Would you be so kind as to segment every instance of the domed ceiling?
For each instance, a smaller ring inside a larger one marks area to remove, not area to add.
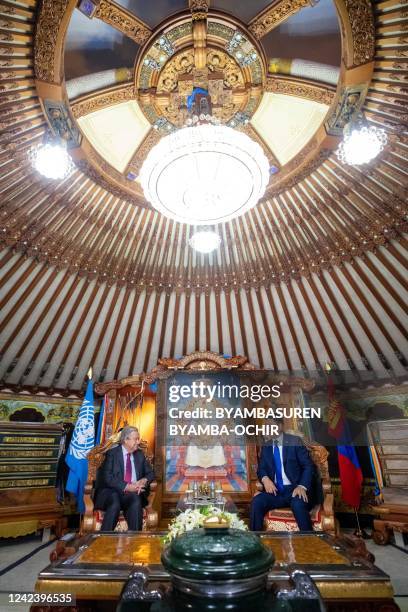
[[[66,394],[79,392],[90,364],[101,382],[151,369],[160,357],[176,357],[198,350],[247,355],[257,366],[282,370],[313,372],[329,364],[347,372],[354,381],[398,380],[406,376],[408,349],[407,335],[406,214],[407,163],[407,12],[398,1],[340,0],[157,0],[148,3],[143,0],[0,0],[0,140],[1,280],[1,376],[3,388]],[[159,215],[145,199],[138,178],[145,156],[162,137],[184,125],[187,115],[186,100],[196,86],[210,91],[215,117],[259,143],[269,161],[270,179],[263,199],[243,216],[211,227],[221,236],[221,246],[209,256],[197,253],[187,243],[195,228]],[[350,117],[361,109],[372,124],[386,128],[389,144],[375,161],[359,168],[340,164],[334,152]],[[53,182],[40,177],[28,162],[28,149],[41,141],[46,129],[65,139],[76,167],[68,179]]]

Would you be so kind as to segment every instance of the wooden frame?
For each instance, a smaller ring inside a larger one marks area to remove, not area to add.
[[[136,388],[142,389],[143,385],[159,382],[159,386],[157,395],[155,427],[156,435],[154,466],[157,483],[157,488],[154,506],[159,515],[159,524],[166,522],[172,515],[180,497],[180,493],[169,493],[164,490],[165,476],[164,436],[166,417],[164,410],[165,403],[164,386],[159,381],[166,381],[175,371],[200,372],[206,372],[210,373],[234,370],[237,374],[256,373],[261,376],[268,374],[268,381],[281,385],[281,405],[294,406],[295,393],[300,390],[311,391],[314,385],[312,380],[299,377],[283,376],[264,369],[259,369],[249,362],[248,358],[241,356],[226,358],[209,351],[197,351],[180,359],[159,359],[158,365],[148,374],[142,374],[107,383],[103,383],[95,385],[95,391],[100,394],[105,394],[105,429],[107,437],[114,435],[113,424],[116,397],[119,390],[132,385]],[[247,516],[251,499],[256,489],[257,475],[257,457],[255,445],[247,445],[247,457],[248,491],[231,493],[231,497],[239,512]],[[296,421],[288,425],[297,430]]]

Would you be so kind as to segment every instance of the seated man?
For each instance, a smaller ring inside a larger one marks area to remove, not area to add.
[[[104,463],[97,475],[95,491],[95,509],[104,510],[104,516],[100,531],[114,531],[121,509],[126,519],[129,530],[142,530],[143,508],[147,503],[148,487],[155,477],[152,467],[138,446],[140,442],[140,436],[136,427],[125,426],[121,432],[118,445],[107,452]]]
[[[269,441],[262,449],[257,474],[264,487],[264,491],[255,496],[252,500],[250,511],[250,529],[258,531],[263,530],[263,523],[265,514],[272,509],[287,507],[291,508],[300,531],[311,531],[312,527],[309,510],[320,500],[310,499],[312,485],[315,474],[315,467],[307,449],[300,438],[283,432],[283,420],[275,420],[279,432],[276,438]]]

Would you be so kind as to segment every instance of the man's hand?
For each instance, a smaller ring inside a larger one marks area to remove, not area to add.
[[[296,496],[300,498],[307,503],[308,501],[306,490],[303,486],[299,485],[293,490],[292,495],[292,497],[296,497]]]
[[[145,487],[147,483],[147,478],[143,478],[135,482],[129,483],[126,486],[124,490],[126,492],[135,492],[139,494],[144,491]]]
[[[146,478],[142,478],[135,482],[136,492],[139,494],[144,491],[145,488],[147,483],[147,479]]]
[[[275,485],[272,480],[269,477],[265,476],[262,478],[262,482],[264,486],[265,491],[270,494],[276,495],[277,493],[277,489]]]

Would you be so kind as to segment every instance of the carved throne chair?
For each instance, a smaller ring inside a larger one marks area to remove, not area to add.
[[[313,507],[310,512],[313,529],[315,531],[323,531],[332,535],[336,535],[338,531],[338,525],[335,519],[333,503],[334,505],[334,501],[328,467],[328,463],[327,459],[329,454],[325,447],[315,442],[304,441],[305,445],[308,449],[322,482],[323,494],[323,503]],[[264,518],[264,527],[266,531],[298,531],[299,529],[292,511],[290,507],[269,510]],[[256,486],[257,490],[256,495],[263,491],[263,485],[257,481]],[[298,435],[298,432],[287,432]]]
[[[88,454],[88,479],[85,488],[84,496],[85,510],[81,527],[81,533],[85,533],[99,531],[102,524],[104,513],[103,511],[95,509],[93,500],[94,488],[97,472],[102,465],[105,458],[105,453],[118,443],[120,433],[113,434],[104,444],[95,446]],[[145,531],[155,529],[158,523],[158,512],[152,508],[156,492],[157,486],[157,482],[153,481],[150,485],[150,492],[148,498],[148,504],[143,510],[143,523],[142,530]],[[121,511],[115,531],[124,532],[128,530],[128,525],[122,512]],[[142,440],[139,447],[144,451],[148,458],[146,445]]]

